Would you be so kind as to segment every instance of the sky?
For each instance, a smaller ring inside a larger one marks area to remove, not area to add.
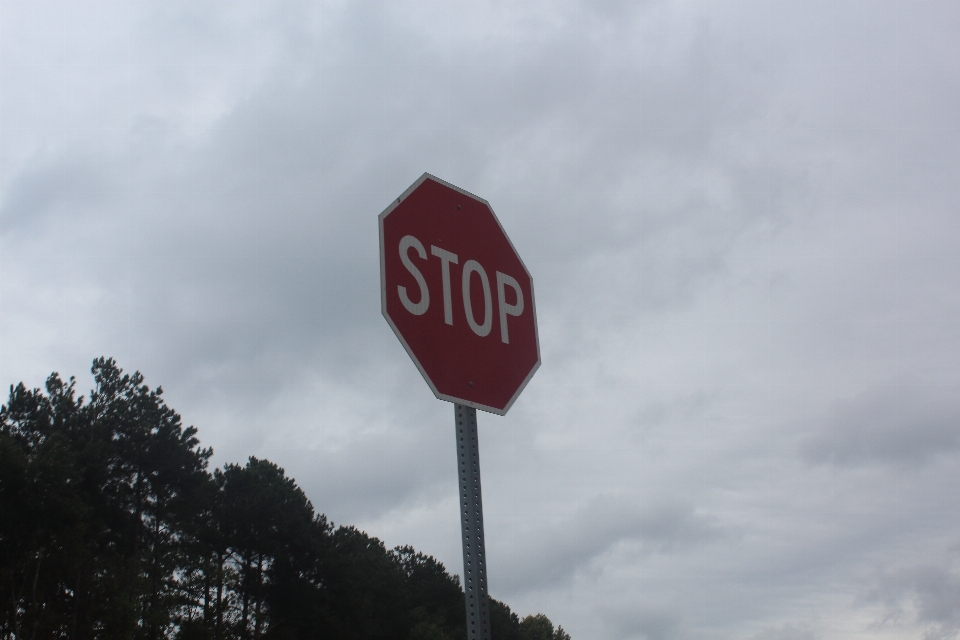
[[[489,201],[535,281],[542,365],[507,415],[478,414],[490,593],[522,616],[542,611],[578,640],[721,640],[944,639],[960,637],[960,9],[953,1],[671,1],[113,2],[0,1],[0,383],[38,387],[53,370],[89,389],[91,360],[110,355],[129,373],[138,369],[214,450],[215,466],[263,456],[281,465],[331,521],[358,526],[391,546],[408,543],[462,572],[452,405],[435,398],[380,313],[378,214],[426,171]]]

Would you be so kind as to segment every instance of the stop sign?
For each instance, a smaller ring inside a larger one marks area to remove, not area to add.
[[[539,366],[540,360],[532,279],[487,201],[425,173],[380,215],[381,287],[382,313],[437,397],[504,416]]]

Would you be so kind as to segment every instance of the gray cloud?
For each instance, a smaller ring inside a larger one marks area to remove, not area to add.
[[[144,372],[217,452],[217,464],[263,455],[287,468],[322,512],[396,543],[414,543],[455,570],[460,562],[449,406],[437,404],[379,314],[376,215],[425,170],[489,199],[535,279],[544,364],[507,418],[482,420],[491,582],[521,612],[545,611],[577,637],[630,638],[837,638],[864,614],[850,603],[891,556],[907,566],[947,566],[941,542],[955,531],[960,363],[957,91],[960,15],[954,2],[712,3],[637,2],[17,3],[0,4],[0,376],[38,386],[51,370],[81,375],[103,353]],[[954,576],[909,574],[868,605],[899,608],[918,625],[953,633]]]
[[[667,608],[645,607],[640,608],[627,614],[619,612],[612,616],[616,621],[616,638],[646,640],[667,640],[673,638],[683,637],[681,616],[676,612]]]
[[[960,574],[940,566],[917,566],[887,572],[880,578],[876,587],[862,598],[867,602],[880,602],[886,607],[886,616],[878,623],[878,627],[914,626],[922,630],[924,640],[945,640],[957,637],[960,632]]]
[[[787,623],[780,627],[773,627],[762,630],[752,637],[752,640],[816,640],[822,636],[807,625],[794,625]]]
[[[0,210],[0,232],[21,234],[41,224],[52,216],[76,215],[77,209],[84,209],[105,201],[108,191],[106,176],[97,170],[96,163],[88,159],[77,159],[71,161],[46,165],[31,171],[26,171],[8,186]]]
[[[496,568],[503,572],[495,581],[497,588],[507,594],[530,588],[553,588],[569,579],[619,542],[639,541],[641,555],[678,553],[725,536],[712,517],[700,513],[691,505],[682,501],[665,501],[649,505],[615,496],[600,496],[562,520],[524,533],[522,542],[509,548],[506,557],[496,558]]]
[[[803,456],[810,462],[843,465],[854,465],[877,461],[919,464],[939,454],[948,454],[960,448],[960,396],[956,387],[937,385],[924,385],[908,382],[894,382],[870,388],[856,397],[836,403],[830,416],[802,445]]]

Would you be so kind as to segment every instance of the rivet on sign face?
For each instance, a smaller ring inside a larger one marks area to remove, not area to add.
[[[457,207],[458,210],[461,210],[461,205],[458,204]]]
[[[469,387],[473,388],[472,387],[474,386],[472,381],[471,381],[469,382],[468,383]]]

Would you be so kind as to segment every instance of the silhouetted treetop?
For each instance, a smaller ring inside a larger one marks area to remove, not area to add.
[[[87,401],[76,393],[76,380],[50,374],[43,390],[11,385],[8,402],[0,408],[0,637],[9,640],[53,638],[255,640],[307,638],[432,640],[465,639],[464,597],[459,581],[439,561],[408,546],[387,550],[381,541],[351,526],[333,527],[280,466],[252,456],[245,464],[227,464],[211,472],[208,468],[213,449],[201,447],[195,427],[183,427],[180,416],[163,402],[162,388],[149,389],[140,373],[125,374],[111,358],[93,360],[94,387]],[[542,614],[520,620],[504,603],[490,600],[494,640],[570,640]]]

